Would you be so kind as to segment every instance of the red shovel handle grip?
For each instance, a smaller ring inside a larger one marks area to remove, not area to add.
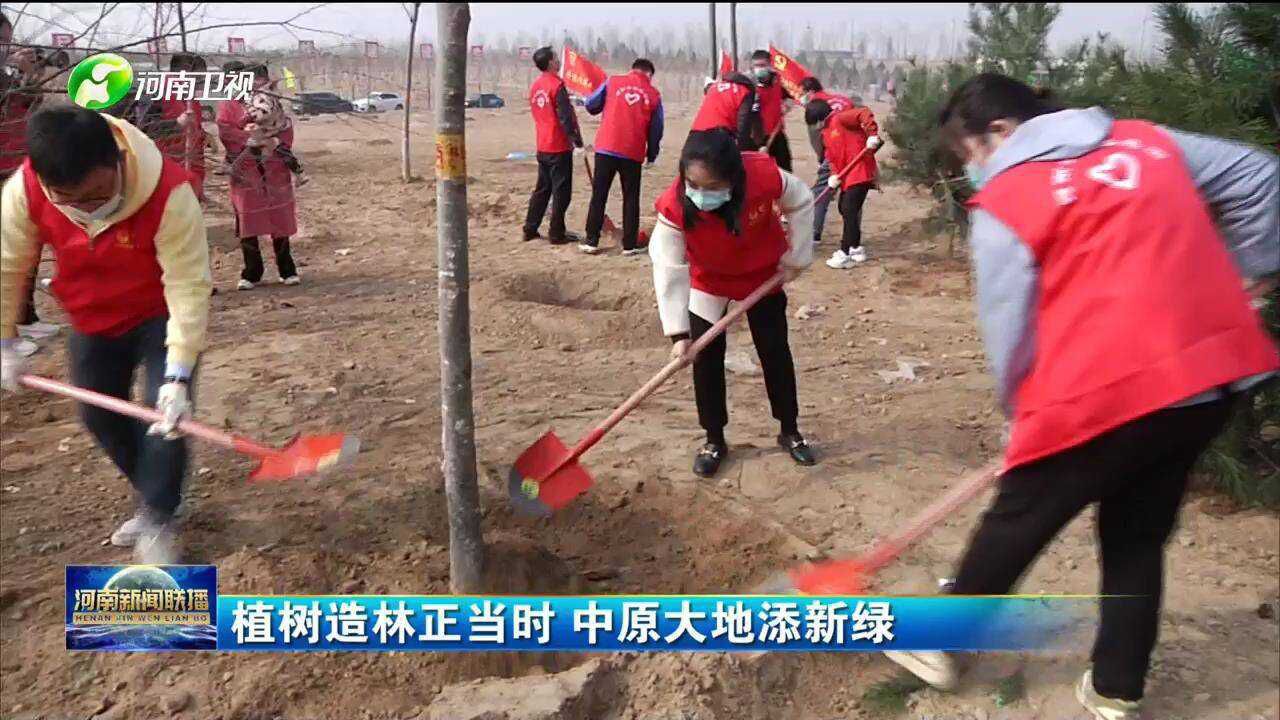
[[[156,410],[121,399],[35,375],[22,375],[18,381],[27,387],[62,396],[146,422],[153,423],[163,419],[163,415]],[[182,420],[177,427],[184,433],[237,452],[262,458],[276,454],[276,450],[239,436],[233,435],[193,420]]]

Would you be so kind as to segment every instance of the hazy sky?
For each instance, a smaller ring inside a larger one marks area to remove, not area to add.
[[[213,3],[184,3],[192,17],[188,27],[240,22],[284,20],[305,12],[295,23],[323,32],[268,26],[210,30],[193,37],[197,48],[225,47],[227,35],[244,36],[251,48],[296,47],[296,39],[313,39],[320,48],[367,39],[388,43],[405,43],[408,19],[401,3],[332,3],[319,6],[303,3]],[[504,32],[550,33],[555,30],[612,24],[623,30],[647,22],[683,33],[685,24],[707,22],[707,3],[538,3],[472,3],[471,35],[492,38]],[[739,3],[738,25],[765,31],[789,26],[798,30],[851,21],[868,34],[925,35],[963,31],[966,3]],[[1054,48],[1099,30],[1110,32],[1114,38],[1131,47],[1153,47],[1157,39],[1149,19],[1152,3],[1065,3],[1050,40]],[[101,3],[28,3],[27,10],[37,17],[56,21],[53,27],[33,18],[18,18],[18,37],[47,43],[50,32],[83,29],[85,22],[97,16]],[[123,3],[104,25],[104,40],[117,42],[151,29],[150,3]],[[431,41],[435,30],[435,4],[423,4],[420,40]],[[721,26],[727,25],[728,3],[718,4]],[[21,5],[5,2],[5,14],[13,16]]]

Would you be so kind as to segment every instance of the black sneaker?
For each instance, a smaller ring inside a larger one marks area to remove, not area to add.
[[[693,464],[693,472],[700,477],[707,478],[713,477],[718,470],[723,460],[729,454],[726,446],[713,443],[707,443],[698,451]]]
[[[782,433],[777,439],[779,445],[788,451],[791,458],[798,464],[804,466],[812,466],[817,464],[813,452],[804,439],[799,433],[791,434]]]
[[[527,231],[523,231],[523,241],[526,242],[542,239],[542,237],[540,233],[536,231],[530,233]]]

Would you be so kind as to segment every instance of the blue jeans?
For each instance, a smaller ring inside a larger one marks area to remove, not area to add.
[[[832,191],[822,201],[815,203],[813,223],[814,243],[820,242],[825,223],[828,207],[833,197],[836,193]],[[811,190],[816,197],[827,188],[827,183],[831,173],[829,163],[825,158],[819,166],[816,183]]]
[[[147,435],[148,424],[107,410],[80,403],[80,413],[83,423],[117,467],[129,480],[148,508],[161,519],[170,517],[179,505],[189,457],[187,439],[166,440],[160,436]],[[69,358],[72,381],[76,386],[130,401],[135,370],[141,366],[144,370],[144,404],[153,407],[164,380],[167,351],[165,344],[167,318],[161,317],[146,321],[120,336],[108,337],[72,332],[69,341]],[[191,391],[194,398],[194,377]]]

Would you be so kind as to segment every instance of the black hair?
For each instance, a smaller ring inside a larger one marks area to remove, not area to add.
[[[772,59],[769,50],[759,49],[753,52],[751,56],[751,61],[760,60],[764,60],[768,61]]]
[[[685,194],[686,182],[686,168],[693,162],[702,163],[719,177],[730,181],[732,188],[731,199],[711,213],[720,217],[732,235],[739,235],[741,231],[740,215],[746,194],[746,173],[736,137],[725,128],[715,128],[708,130],[691,132],[683,147],[679,162],[680,192],[685,230],[691,230],[695,225],[700,211]]]
[[[823,90],[823,86],[819,80],[815,77],[810,76],[803,79],[800,84],[803,91],[811,93],[814,92],[819,92]]]
[[[33,169],[45,184],[55,187],[77,186],[94,169],[100,167],[117,167],[121,154],[110,125],[99,113],[77,106],[58,106],[41,110],[30,117],[26,132],[27,153]]]
[[[0,27],[4,27],[6,26],[11,28],[13,27],[12,23],[4,13],[0,11]]]
[[[832,112],[832,108],[828,102],[824,100],[812,100],[804,106],[804,120],[807,125],[821,125],[829,117]]]
[[[245,68],[245,69],[253,74],[255,78],[265,78],[269,79],[269,73],[267,63],[257,63]]]
[[[1024,122],[1038,116],[1061,110],[1051,99],[1047,90],[1036,90],[1024,83],[1008,76],[996,73],[983,73],[967,80],[954,91],[938,116],[938,126],[952,137],[982,135],[995,120],[1010,119]]]
[[[652,75],[656,74],[656,70],[654,64],[649,60],[645,58],[638,58],[632,63],[631,68],[635,70],[640,70]]]
[[[222,71],[225,73],[237,73],[243,71],[246,67],[244,62],[237,60],[226,61],[222,66]]]
[[[207,62],[201,57],[193,53],[182,52],[172,54],[170,62],[170,72],[184,71],[191,72],[205,72],[207,69]]]
[[[536,50],[533,55],[533,61],[536,67],[541,71],[547,71],[554,56],[554,52],[550,46],[544,46]]]

